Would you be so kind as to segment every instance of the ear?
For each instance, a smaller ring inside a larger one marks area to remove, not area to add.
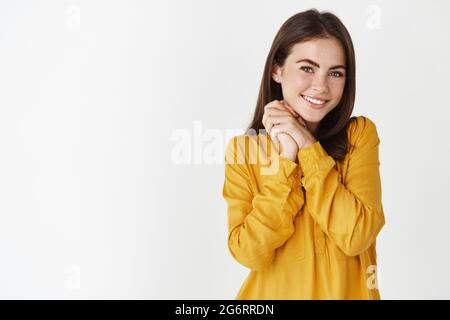
[[[272,71],[271,75],[274,82],[280,83],[282,79],[282,67],[281,67],[276,64],[274,64],[272,68]]]

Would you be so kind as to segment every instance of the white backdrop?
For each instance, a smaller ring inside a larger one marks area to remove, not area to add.
[[[357,61],[357,97],[354,115],[365,115],[375,122],[380,136],[380,163],[386,224],[377,240],[380,292],[383,299],[450,299],[450,211],[448,205],[450,185],[449,103],[447,99],[450,70],[449,18],[450,5],[448,1],[188,1],[13,1],[0,1],[0,299],[21,299],[233,299],[249,270],[234,261],[228,251],[226,205],[221,195],[223,180],[223,151],[228,135],[247,126],[253,113],[265,59],[276,32],[283,22],[295,13],[314,7],[336,13],[350,31],[355,45]],[[192,142],[179,151],[181,137]]]

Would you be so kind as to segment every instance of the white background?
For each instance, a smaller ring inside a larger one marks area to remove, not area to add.
[[[78,1],[0,1],[0,299],[16,299],[233,299],[249,271],[234,260],[228,252],[226,206],[222,197],[223,163],[212,163],[200,153],[208,147],[207,130],[216,130],[216,144],[223,153],[227,130],[245,129],[251,119],[266,56],[276,32],[283,22],[295,13],[314,7],[336,13],[350,31],[355,45],[357,62],[357,96],[354,115],[365,115],[375,122],[380,136],[380,159],[386,224],[377,240],[380,292],[383,299],[450,299],[450,211],[448,205],[450,186],[449,102],[450,46],[448,34],[450,5],[448,1]],[[192,150],[192,163],[176,164],[172,154],[175,144],[173,134],[184,129],[198,144]]]

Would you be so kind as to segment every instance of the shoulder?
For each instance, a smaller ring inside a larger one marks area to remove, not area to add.
[[[378,145],[380,141],[379,140],[376,124],[372,120],[366,116],[358,116],[350,118],[348,127],[347,131],[350,143],[355,147],[360,147],[368,144],[373,145]]]

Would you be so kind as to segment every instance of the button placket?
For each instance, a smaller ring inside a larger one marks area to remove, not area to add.
[[[314,223],[314,242],[315,250],[316,254],[324,254],[325,252],[325,235],[320,228],[320,227],[315,221]]]

